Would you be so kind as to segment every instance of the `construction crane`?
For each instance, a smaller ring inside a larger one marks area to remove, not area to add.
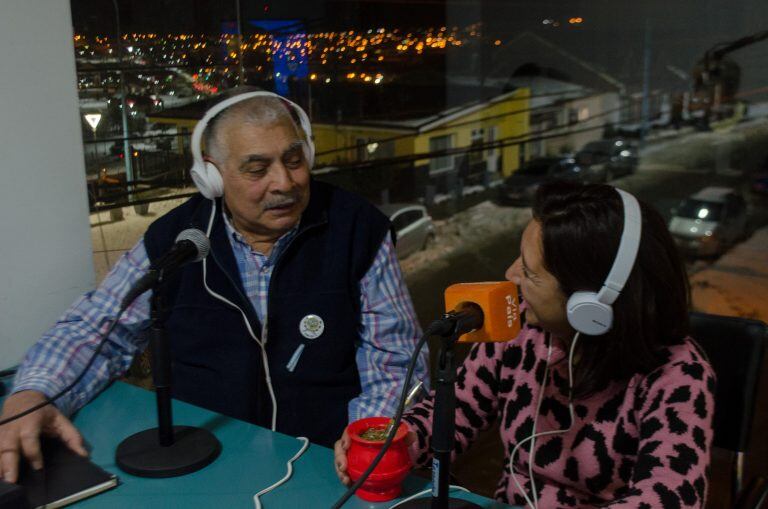
[[[693,88],[688,110],[695,124],[707,129],[710,121],[720,120],[734,116],[736,104],[736,95],[740,86],[741,71],[740,66],[732,60],[725,58],[728,54],[745,47],[768,38],[768,29],[733,41],[720,43],[707,50],[701,60],[697,63],[692,72],[693,82]]]

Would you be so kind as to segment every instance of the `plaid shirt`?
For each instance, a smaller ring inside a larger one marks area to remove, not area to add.
[[[368,416],[393,414],[411,354],[421,331],[416,319],[411,300],[403,279],[391,239],[387,234],[370,268],[360,282],[361,307],[360,342],[356,357],[362,390],[361,395],[349,402],[349,421]],[[16,375],[14,391],[37,390],[50,397],[68,385],[82,370],[118,310],[122,298],[134,284],[149,269],[149,259],[142,239],[124,255],[96,289],[80,297],[28,352]],[[128,369],[135,355],[146,347],[147,339],[143,332],[149,325],[150,291],[138,298],[125,312],[95,362],[74,389],[57,401],[56,405],[66,414],[71,414],[85,404],[113,379],[122,376]],[[268,286],[274,264],[297,230],[290,230],[276,242],[268,256],[255,252],[224,217],[245,291],[261,321],[266,314]],[[426,381],[426,352],[422,352],[415,373],[416,377]]]

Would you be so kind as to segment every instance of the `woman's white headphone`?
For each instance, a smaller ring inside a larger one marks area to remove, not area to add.
[[[220,171],[212,162],[204,160],[200,145],[202,137],[209,122],[218,114],[227,108],[237,103],[256,97],[273,97],[279,99],[285,103],[287,107],[293,108],[299,120],[300,126],[305,135],[307,151],[306,156],[310,169],[313,165],[315,150],[309,118],[302,108],[295,103],[274,93],[266,91],[255,91],[240,94],[222,101],[210,108],[196,125],[191,138],[191,150],[193,158],[193,165],[190,171],[192,179],[200,192],[208,199],[214,199],[223,195],[223,182]]]
[[[599,292],[578,291],[572,294],[567,302],[567,318],[570,324],[576,331],[589,335],[600,335],[608,332],[611,328],[613,320],[613,312],[612,305],[620,294],[632,270],[638,251],[641,234],[641,213],[639,205],[635,197],[624,191],[616,189],[622,199],[624,214],[624,222],[622,234],[616,257],[609,273]]]

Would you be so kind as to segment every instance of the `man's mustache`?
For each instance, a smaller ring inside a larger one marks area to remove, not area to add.
[[[267,210],[280,207],[291,206],[299,202],[301,197],[299,192],[294,192],[290,193],[287,193],[276,196],[271,197],[264,202],[264,210]]]

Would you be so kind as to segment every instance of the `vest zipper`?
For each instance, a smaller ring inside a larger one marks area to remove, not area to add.
[[[268,322],[269,314],[271,307],[272,293],[271,288],[280,267],[282,259],[297,239],[305,233],[323,225],[327,223],[325,222],[318,223],[308,226],[303,230],[298,231],[288,243],[276,261],[270,279],[268,287],[266,316],[264,318],[264,326],[263,330],[266,334],[266,323]]]

